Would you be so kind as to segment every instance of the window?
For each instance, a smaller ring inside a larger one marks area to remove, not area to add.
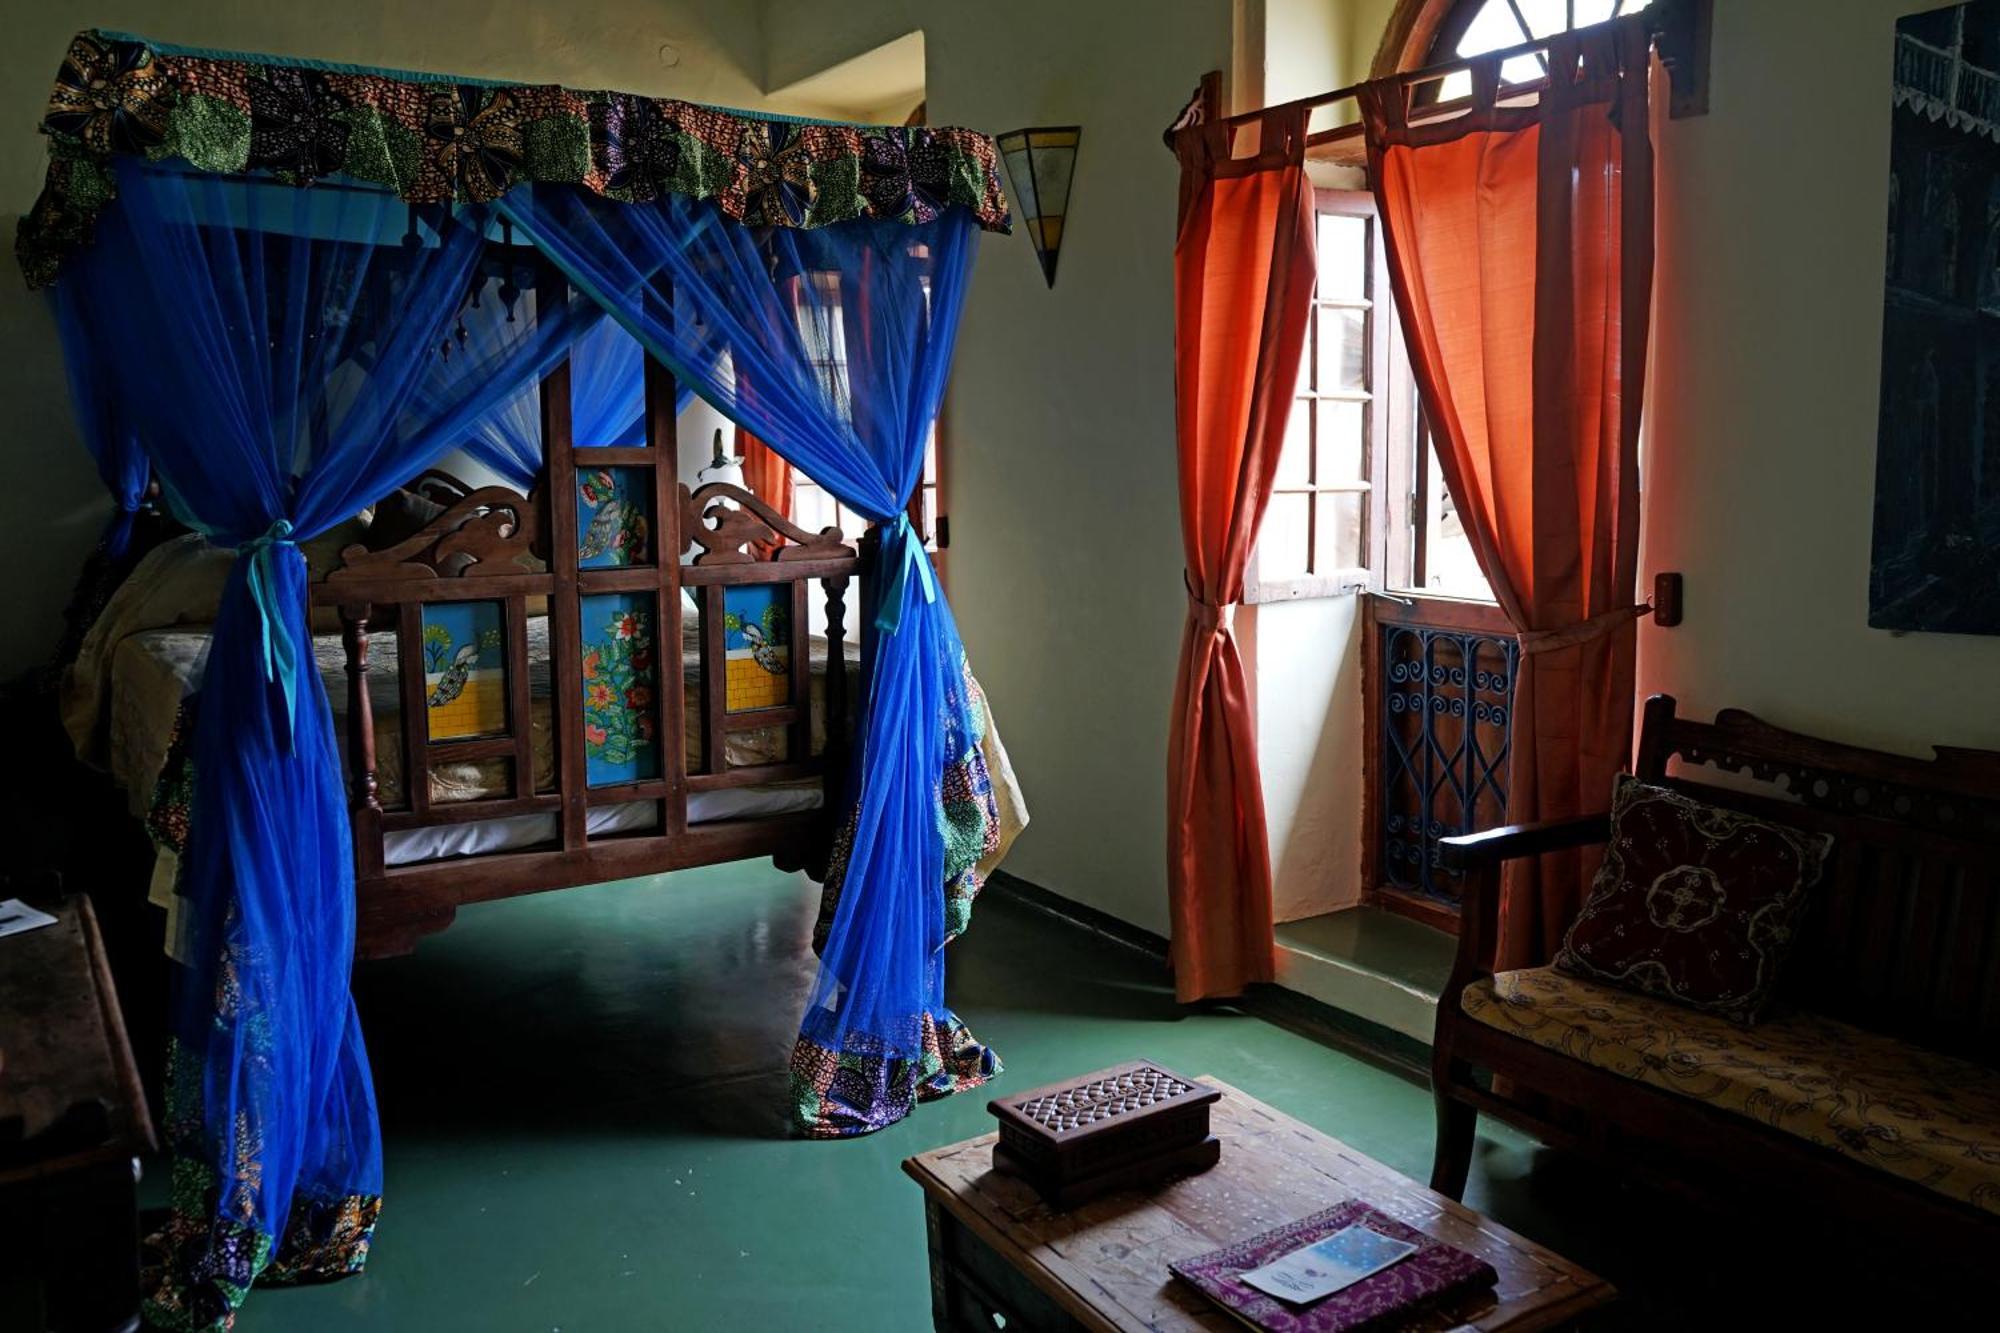
[[[843,306],[839,298],[839,273],[829,271],[813,273],[810,278],[817,292],[812,302],[793,300],[795,314],[810,361],[829,401],[846,404],[849,390]],[[857,541],[865,532],[867,521],[844,506],[824,488],[794,470],[793,520],[810,533],[837,526],[850,541]],[[933,422],[927,442],[922,475],[908,511],[928,549],[938,551],[940,491],[938,424]]]
[[[816,532],[828,526],[837,526],[850,541],[858,540],[867,528],[866,520],[843,505],[822,487],[794,470],[793,520],[809,532]],[[928,549],[938,551],[941,494],[938,425],[933,423],[927,444],[924,468],[918,489],[912,500],[909,513]]]
[[[1246,578],[1246,600],[1259,603],[1366,591],[1406,591],[1491,600],[1436,465],[1393,308],[1374,200],[1365,192],[1317,191],[1318,278],[1300,374],[1272,496]]]
[[[1440,62],[1456,57],[1465,58],[1510,48],[1644,10],[1652,0],[1470,0],[1457,6],[1440,27],[1430,58]],[[1511,58],[1502,64],[1502,83],[1531,83],[1547,76],[1546,58],[1530,54]],[[1458,71],[1440,82],[1437,97],[1445,101],[1471,95],[1471,75]]]

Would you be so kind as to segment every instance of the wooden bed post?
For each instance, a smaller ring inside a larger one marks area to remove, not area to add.
[[[825,687],[825,746],[823,756],[824,805],[830,821],[838,819],[844,796],[848,762],[848,682],[845,655],[845,594],[849,584],[847,576],[825,578],[826,637],[828,654]]]
[[[570,357],[566,353],[542,379],[540,399],[549,543],[547,565],[555,577],[550,602],[550,653],[554,688],[550,708],[557,788],[561,801],[559,820],[560,844],[569,853],[585,848],[587,811],[587,769],[582,726],[581,628],[575,461],[573,453]],[[538,265],[536,310],[557,310],[569,299],[568,283],[552,265]]]
[[[686,837],[688,792],[685,747],[685,680],[682,557],[689,545],[683,533],[682,490],[678,475],[677,378],[671,370],[648,351],[642,353],[647,446],[651,452],[655,524],[655,556],[659,577],[655,592],[658,686],[654,703],[661,741],[661,776],[666,788],[660,824],[662,833],[677,840]]]
[[[351,776],[351,828],[358,877],[379,876],[383,868],[381,813],[376,773],[374,720],[367,682],[369,659],[368,621],[373,609],[371,603],[338,606],[348,679],[348,739]]]

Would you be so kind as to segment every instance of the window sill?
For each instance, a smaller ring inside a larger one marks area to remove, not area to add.
[[[1374,590],[1374,581],[1370,571],[1362,569],[1336,571],[1328,574],[1270,581],[1247,580],[1243,600],[1245,604],[1254,605],[1279,603],[1302,600],[1357,596]]]
[[[1426,589],[1392,587],[1386,589],[1374,590],[1374,595],[1408,605],[1435,605],[1449,607],[1484,608],[1498,608],[1497,598],[1448,593]]]

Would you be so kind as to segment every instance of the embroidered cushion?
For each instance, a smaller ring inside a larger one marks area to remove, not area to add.
[[[1766,1008],[1806,907],[1808,887],[1816,881],[1831,843],[1830,835],[1811,835],[1622,776],[1614,796],[1610,844],[1589,895],[1553,963],[1558,969],[1720,1014],[1742,1025],[1753,1024]]]

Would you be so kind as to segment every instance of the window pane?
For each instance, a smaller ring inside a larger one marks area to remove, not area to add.
[[[1271,580],[1298,577],[1308,573],[1308,514],[1312,496],[1301,493],[1279,493],[1273,495],[1258,540],[1258,571],[1260,579]]]
[[[1316,403],[1319,430],[1316,481],[1322,483],[1368,480],[1366,420],[1367,403],[1329,400]]]
[[[655,743],[658,671],[654,639],[654,613],[650,594],[619,593],[581,598],[579,609],[582,641],[583,725],[587,783],[594,786],[654,778],[660,774],[659,746]]]
[[[576,476],[579,567],[592,568],[650,564],[654,560],[651,537],[654,470],[649,467],[609,467],[578,471]]]
[[[1506,0],[1490,0],[1470,22],[1457,48],[1457,54],[1462,57],[1470,57],[1515,46],[1528,39],[1530,35],[1523,31]]]
[[[425,676],[428,736],[437,741],[509,734],[507,674],[502,603],[495,599],[425,604],[422,609],[421,645]]]
[[[1359,309],[1323,307],[1319,315],[1318,377],[1316,387],[1322,393],[1365,390],[1368,386],[1366,368],[1367,311]]]
[[[800,484],[795,486],[794,497],[794,521],[807,532],[815,533],[835,524],[832,499],[823,489],[812,485]]]
[[[1480,570],[1462,522],[1445,486],[1433,451],[1429,460],[1424,589],[1444,595],[1491,600],[1491,589]]]
[[[1362,555],[1363,523],[1368,496],[1366,492],[1329,492],[1318,495],[1315,572],[1330,573],[1337,570],[1360,568],[1364,563]]]
[[[1318,295],[1322,298],[1366,299],[1369,295],[1368,270],[1368,219],[1358,216],[1321,213],[1318,218],[1317,253]]]
[[[781,706],[791,701],[790,670],[792,649],[790,584],[745,584],[724,588],[725,712],[740,712]]]
[[[1563,31],[1568,27],[1568,7],[1571,0],[1516,0],[1534,36],[1538,38],[1547,37]]]
[[[1277,470],[1275,484],[1280,487],[1303,487],[1311,483],[1311,420],[1315,404],[1309,398],[1292,401],[1287,423],[1286,435]]]

